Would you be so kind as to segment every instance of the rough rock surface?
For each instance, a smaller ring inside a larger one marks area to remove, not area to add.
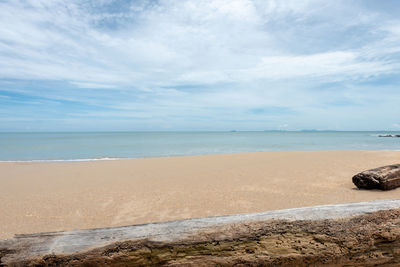
[[[394,164],[396,165],[391,165],[377,168],[365,171],[360,173],[356,175],[352,178],[353,183],[359,188],[364,189],[371,189],[390,190],[396,188],[400,186],[400,164]]]
[[[400,137],[400,134],[384,134],[382,135],[378,135],[378,137]]]
[[[214,229],[208,232],[202,232],[183,240],[176,242],[155,242],[144,240],[120,242],[98,249],[71,255],[48,255],[41,258],[17,263],[16,266],[146,266],[153,265],[176,266],[235,266],[317,266],[321,265],[342,266],[346,265],[357,266],[400,266],[400,210],[378,212],[344,220],[300,221],[273,221],[223,226]]]
[[[47,233],[18,236],[12,239],[0,241],[0,266],[311,266],[400,266],[400,209],[386,209],[390,207],[399,206],[400,201],[392,200],[363,203],[358,203],[312,207],[275,212],[271,212],[267,214],[284,214],[288,212],[300,216],[311,217],[309,212],[319,212],[323,215],[311,216],[318,219],[302,220],[304,219],[252,220],[256,215],[243,215],[235,223],[211,224],[219,217],[199,219],[193,221],[189,220],[158,224],[162,226],[169,225],[170,232],[177,231],[181,234],[177,237],[162,228],[162,234],[154,233],[158,230],[152,226],[152,232],[138,238],[114,241],[111,232],[120,231],[127,232],[132,228],[149,227],[149,225],[143,225],[72,232]],[[99,235],[101,239],[110,238],[107,245],[82,250],[81,242],[90,243],[94,237]],[[52,253],[43,254],[41,251],[39,257],[29,253],[34,246],[38,249],[47,249],[45,243],[54,249]],[[359,215],[354,217],[338,218],[337,214],[349,209]],[[182,227],[190,223],[191,227],[198,225],[207,226],[195,231],[185,230],[186,235],[181,233]],[[233,222],[235,216],[220,217]],[[70,247],[80,248],[74,252],[67,252]],[[68,235],[68,239],[58,239],[54,237]],[[377,208],[385,209],[369,213]],[[105,235],[101,235],[104,231],[110,231]],[[140,233],[145,233],[142,229]]]

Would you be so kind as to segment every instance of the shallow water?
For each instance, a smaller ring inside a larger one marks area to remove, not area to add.
[[[400,150],[400,138],[388,137],[378,137],[379,134],[400,134],[400,132],[292,132],[258,131],[260,132],[97,132],[75,133],[0,133],[0,161],[50,160],[88,160],[149,157],[188,155],[267,151],[294,151],[317,150]]]

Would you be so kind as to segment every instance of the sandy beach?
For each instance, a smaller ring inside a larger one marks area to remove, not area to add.
[[[316,205],[400,198],[400,189],[385,192],[357,190],[350,179],[354,174],[367,169],[400,162],[400,151],[315,151],[311,152],[269,152],[192,156],[84,162],[0,162],[0,239],[9,238],[16,234],[30,233],[127,225],[199,217],[256,212]]]

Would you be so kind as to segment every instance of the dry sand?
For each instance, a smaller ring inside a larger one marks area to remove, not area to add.
[[[90,162],[0,163],[0,239],[11,237],[15,234],[127,225],[187,218],[255,212],[316,205],[400,198],[400,189],[385,192],[357,190],[351,180],[353,175],[364,170],[389,164],[400,163],[400,151],[320,151],[316,152],[271,152],[156,158]]]

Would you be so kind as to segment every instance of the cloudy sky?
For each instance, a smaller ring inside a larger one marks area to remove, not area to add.
[[[205,0],[116,1],[112,0],[74,1],[67,0],[41,1],[0,0],[0,131],[190,130],[261,130],[278,129],[287,130],[310,129],[351,130],[400,130],[400,3],[396,1],[342,1]]]

